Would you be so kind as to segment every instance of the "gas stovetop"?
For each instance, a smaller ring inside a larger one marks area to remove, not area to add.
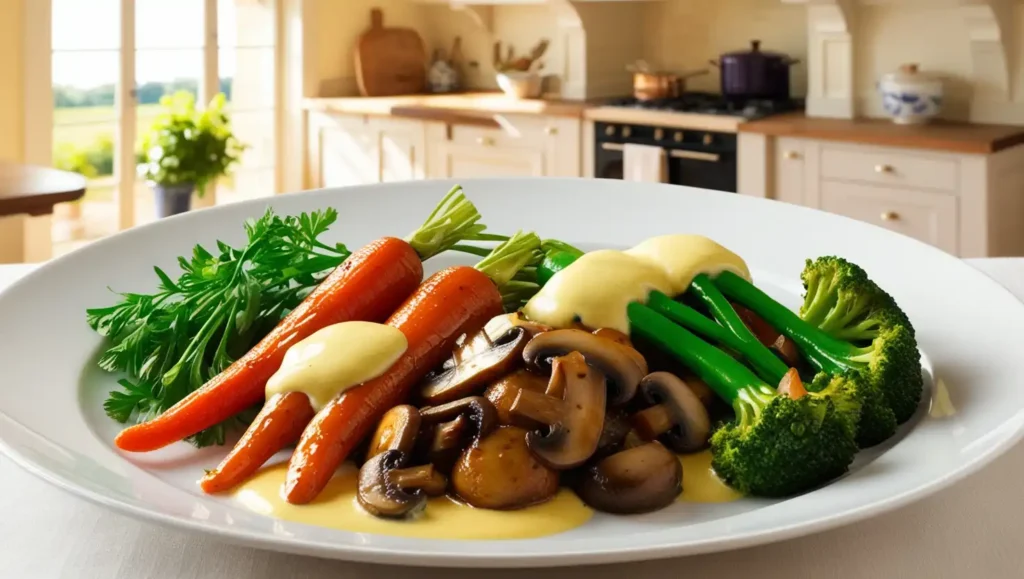
[[[798,99],[778,100],[728,99],[719,94],[699,92],[688,92],[678,97],[643,101],[631,96],[612,99],[603,104],[606,106],[657,111],[745,117],[747,119],[756,119],[776,114],[803,109],[803,101]]]

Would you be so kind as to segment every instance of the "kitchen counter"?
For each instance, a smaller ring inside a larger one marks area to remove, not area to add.
[[[986,155],[998,152],[1024,143],[1024,127],[1012,126],[972,124],[947,121],[935,121],[926,125],[897,125],[886,119],[833,119],[808,117],[801,113],[774,116],[744,123],[739,126],[739,132],[760,134],[778,137],[795,137],[885,146],[910,148],[966,154]]]
[[[579,118],[591,104],[583,101],[544,99],[517,100],[498,92],[472,92],[466,93],[435,95],[415,95],[388,97],[363,97],[311,98],[304,101],[305,109],[312,111],[335,113],[399,116],[443,121],[458,113],[471,117],[486,118],[494,114],[530,114]]]
[[[583,117],[592,121],[620,124],[643,125],[650,125],[670,129],[674,128],[681,129],[736,133],[745,120],[743,117],[726,115],[702,114],[623,107],[603,106],[594,106],[583,111]]]

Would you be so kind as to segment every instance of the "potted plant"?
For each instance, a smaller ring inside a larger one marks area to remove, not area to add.
[[[231,129],[229,119],[224,110],[226,99],[223,94],[216,95],[204,110],[196,110],[194,95],[185,91],[162,97],[160,102],[162,110],[144,137],[138,157],[138,172],[149,183],[155,193],[157,217],[165,217],[185,212],[191,208],[191,197],[194,191],[201,197],[205,194],[206,187],[217,179],[227,175],[246,147],[236,139]]]

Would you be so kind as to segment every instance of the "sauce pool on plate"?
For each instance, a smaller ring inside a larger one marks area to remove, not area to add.
[[[306,505],[291,505],[280,496],[280,488],[285,479],[287,463],[266,467],[234,491],[235,498],[250,510],[277,519],[347,531],[413,538],[459,540],[499,540],[539,538],[565,532],[586,524],[594,514],[570,489],[564,487],[548,502],[519,510],[501,511],[475,508],[446,497],[433,498],[419,517],[409,520],[391,520],[374,517],[361,508],[356,498],[357,469],[349,464],[345,465],[316,500]],[[677,501],[697,503],[721,503],[739,499],[741,495],[720,481],[710,467],[710,451],[680,456],[683,467],[683,492]]]

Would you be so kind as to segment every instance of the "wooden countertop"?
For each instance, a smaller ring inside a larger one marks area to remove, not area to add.
[[[437,117],[443,117],[455,111],[474,113],[479,117],[489,114],[530,114],[571,117],[580,117],[585,109],[593,105],[584,101],[541,99],[518,100],[508,97],[499,92],[475,92],[441,95],[414,95],[390,97],[365,97],[309,98],[303,102],[307,110],[325,112],[377,115],[393,115],[396,108],[409,115],[414,111],[421,111],[417,118],[426,118],[429,110],[439,110]]]
[[[885,119],[840,119],[810,118],[801,113],[794,113],[770,117],[741,124],[738,130],[742,133],[755,133],[781,137],[797,137],[864,144],[932,150],[965,154],[992,154],[1024,143],[1024,126],[1012,126],[974,124],[946,121],[935,121],[926,125],[897,125]]]

